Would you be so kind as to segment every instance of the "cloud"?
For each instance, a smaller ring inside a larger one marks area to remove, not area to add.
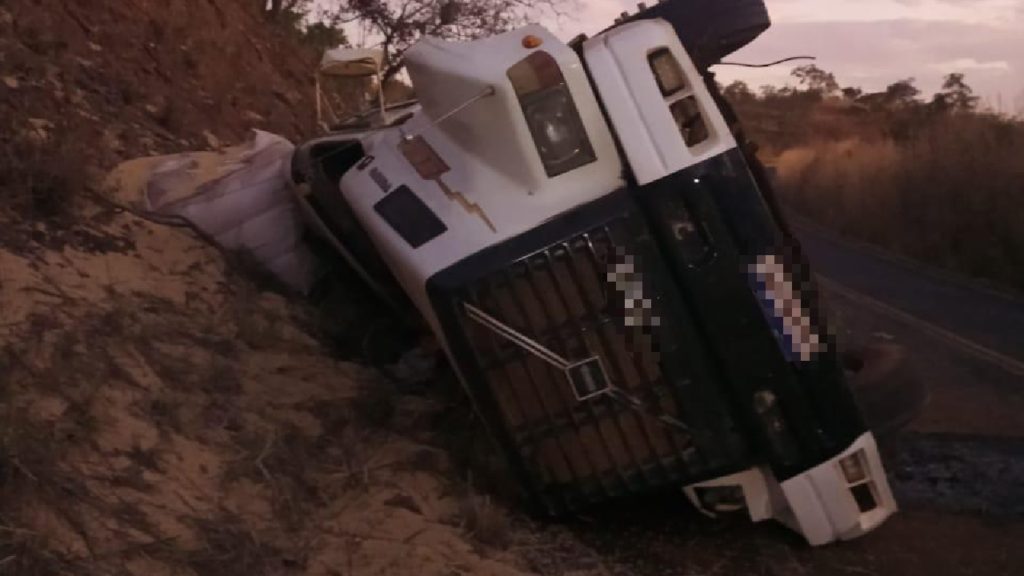
[[[759,39],[730,58],[734,61],[763,62],[797,54],[817,55],[819,66],[834,73],[841,84],[860,86],[867,90],[879,90],[901,78],[916,77],[920,88],[927,94],[938,89],[945,73],[964,72],[970,85],[984,97],[997,102],[1000,96],[1012,99],[1024,90],[1024,77],[1010,72],[1024,69],[1024,32],[995,26],[937,21],[897,20],[881,22],[778,23]],[[791,67],[781,66],[764,70],[751,70],[722,67],[715,68],[722,80],[742,79],[756,86],[766,83],[785,83]]]
[[[988,25],[1001,27],[1014,26],[1021,23],[1022,10],[1019,0],[786,0],[773,0],[767,5],[775,21],[781,23],[816,22],[857,22],[905,19],[921,21],[939,21]]]
[[[763,37],[729,58],[734,61],[765,62],[793,55],[810,53],[819,56],[818,65],[835,73],[841,83],[876,91],[901,78],[916,77],[919,86],[926,94],[939,89],[944,74],[960,71],[967,74],[967,81],[979,94],[993,101],[1017,98],[1024,90],[1024,45],[1024,0],[765,0],[775,25]],[[552,26],[561,37],[567,39],[582,31],[592,34],[610,25],[622,10],[635,11],[636,0],[578,0],[579,10]],[[780,85],[789,81],[790,65],[757,70],[720,67],[716,69],[721,80],[744,79],[755,87],[768,83]]]
[[[937,70],[946,71],[955,70],[959,71],[974,70],[992,70],[1009,71],[1012,67],[1006,60],[997,60],[980,62],[973,58],[958,58],[953,60],[932,64],[930,67]]]
[[[853,22],[876,22],[898,20],[984,25],[1001,28],[1015,28],[1024,36],[1024,1],[1020,0],[765,0],[773,20],[777,24]],[[637,2],[633,0],[577,0],[570,16],[556,21],[548,20],[543,23],[552,27],[561,36],[569,38],[582,31],[591,34],[611,25],[621,11],[635,12]],[[647,0],[646,4],[653,4],[659,0]]]

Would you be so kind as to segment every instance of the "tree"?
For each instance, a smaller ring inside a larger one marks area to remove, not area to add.
[[[839,86],[833,74],[824,70],[813,64],[796,67],[790,74],[798,79],[801,86],[805,86],[808,92],[816,93],[822,96],[827,96],[839,91]]]
[[[723,88],[722,93],[730,102],[743,102],[752,100],[757,97],[746,83],[740,80],[736,80]]]
[[[885,103],[889,106],[903,107],[913,105],[917,96],[920,94],[920,90],[913,84],[917,81],[913,78],[906,78],[889,85],[886,89],[885,93]]]
[[[324,11],[321,0],[259,0],[257,5],[266,18],[282,28],[295,33],[301,41],[318,50],[349,44],[344,29],[336,13]]]
[[[932,105],[941,111],[964,112],[972,111],[978,106],[979,97],[973,94],[973,89],[964,82],[965,75],[961,73],[952,73],[945,76],[941,91],[935,94],[932,101]]]
[[[846,100],[855,101],[863,95],[863,90],[858,87],[846,87],[841,90],[843,96]]]
[[[777,87],[773,85],[766,85],[759,86],[759,96],[761,100],[775,100],[793,97],[796,93],[794,88],[790,86]]]
[[[316,49],[321,51],[327,49],[349,44],[348,40],[343,28],[328,21],[319,21],[308,24],[302,32],[302,38],[303,42]]]
[[[375,39],[384,53],[384,80],[390,79],[401,69],[403,53],[420,37],[428,35],[450,40],[470,40],[502,32],[526,23],[542,12],[560,14],[559,6],[572,0],[336,0],[331,11],[338,22],[358,22],[370,38]]]
[[[308,10],[311,0],[259,0],[265,14],[270,18],[276,20],[285,19],[294,20],[301,20]]]

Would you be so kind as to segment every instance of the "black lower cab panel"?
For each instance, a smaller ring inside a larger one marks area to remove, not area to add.
[[[579,233],[580,222],[537,230],[498,251],[489,251],[432,280],[431,287],[452,349],[472,395],[533,492],[552,513],[611,498],[671,485],[678,486],[748,468],[751,464],[749,452],[733,418],[729,403],[708,367],[693,324],[675,293],[641,217],[624,195],[589,207],[584,218],[598,222]],[[467,314],[467,305],[500,323],[496,330]],[[502,327],[513,329],[511,338]]]
[[[426,286],[459,373],[478,409],[533,494],[553,512],[626,494],[699,482],[765,464],[780,482],[835,457],[866,430],[842,374],[835,344],[826,327],[805,265],[794,255],[738,151],[732,151],[638,189],[621,190],[554,219],[518,237],[476,254],[431,277]]]

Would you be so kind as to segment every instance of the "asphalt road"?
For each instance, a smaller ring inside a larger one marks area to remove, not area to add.
[[[564,560],[537,566],[543,574],[563,574],[596,564],[612,575],[650,576],[745,575],[943,575],[1020,576],[1024,570],[1024,302],[932,271],[861,245],[842,241],[820,230],[803,226],[796,230],[821,284],[829,313],[838,329],[840,345],[854,346],[873,341],[895,342],[907,348],[912,371],[929,386],[930,400],[918,418],[903,431],[879,440],[890,481],[902,510],[876,531],[855,541],[811,549],[799,537],[771,522],[754,525],[741,518],[715,523],[699,517],[676,494],[662,494],[646,502],[629,502],[567,527],[584,549],[575,546],[545,554],[548,561],[557,556]]]
[[[945,332],[944,336],[972,351],[982,354],[1024,378],[1024,297],[1002,293],[910,261],[890,255],[876,248],[842,239],[813,225],[798,223],[795,228],[814,272],[832,284],[873,300],[920,322],[919,326],[934,333]]]

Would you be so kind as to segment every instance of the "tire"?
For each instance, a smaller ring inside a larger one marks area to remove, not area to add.
[[[843,354],[843,360],[847,371],[849,385],[860,408],[867,427],[878,436],[890,435],[912,422],[923,410],[929,398],[927,387],[914,373],[908,361],[905,348],[892,344],[874,344]]]
[[[764,0],[668,0],[650,7],[627,20],[654,18],[662,18],[672,24],[695,64],[702,69],[718,63],[725,57],[750,43],[771,26],[771,22]]]

